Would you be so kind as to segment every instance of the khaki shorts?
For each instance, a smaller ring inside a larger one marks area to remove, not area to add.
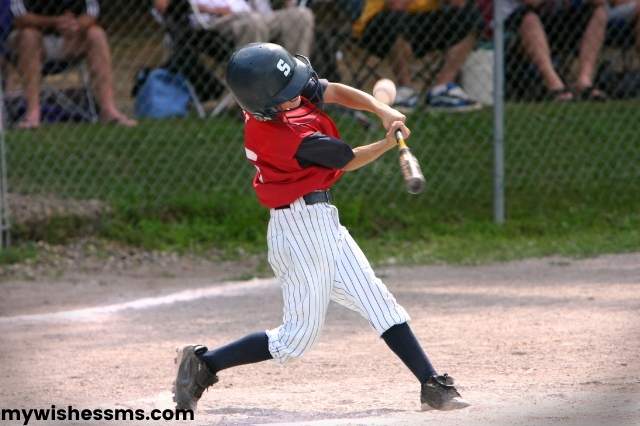
[[[66,51],[63,37],[56,35],[43,35],[43,45],[44,59],[48,61],[51,60],[61,60],[65,59],[70,55],[66,55]],[[17,56],[18,50],[17,46],[18,40],[18,32],[13,30],[9,37],[9,45],[12,46],[13,54]]]

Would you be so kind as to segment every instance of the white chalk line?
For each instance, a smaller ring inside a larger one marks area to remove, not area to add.
[[[276,285],[276,279],[255,279],[248,281],[229,282],[223,285],[218,285],[202,288],[191,289],[156,297],[147,297],[121,303],[71,310],[48,313],[0,317],[0,325],[28,322],[84,321],[100,319],[106,315],[110,315],[127,310],[141,310],[164,305],[168,305],[208,298],[237,296]]]

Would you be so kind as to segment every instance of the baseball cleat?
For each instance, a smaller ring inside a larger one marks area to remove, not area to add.
[[[173,399],[176,404],[177,409],[196,411],[197,403],[205,389],[218,382],[218,377],[210,372],[208,368],[198,356],[209,350],[205,346],[199,345],[190,345],[185,347],[181,350],[177,350],[177,357],[175,361],[178,366],[176,379],[173,385]]]
[[[454,386],[454,379],[446,374],[445,374],[438,376],[435,375],[429,378],[426,382],[422,383],[421,390],[421,405],[423,411],[432,410],[439,410],[446,411],[467,408],[470,404],[464,400]]]

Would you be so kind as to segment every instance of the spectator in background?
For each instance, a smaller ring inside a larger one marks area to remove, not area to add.
[[[365,0],[315,0],[310,3],[315,17],[316,29],[314,37],[315,43],[311,60],[318,75],[330,81],[341,82],[342,78],[338,69],[337,57],[345,42],[351,38],[351,25],[360,16]]]
[[[361,44],[372,53],[379,57],[390,55],[391,63],[398,85],[397,102],[396,107],[410,109],[417,105],[418,95],[411,87],[411,79],[409,58],[413,55],[420,57],[432,50],[445,50],[444,64],[435,77],[435,85],[428,91],[426,99],[427,107],[448,111],[467,111],[481,108],[480,104],[469,97],[455,81],[462,66],[475,45],[476,39],[483,26],[482,16],[474,0],[367,0],[363,12],[354,25],[354,33],[360,37]]]
[[[503,0],[503,16],[507,17],[504,28],[517,33],[520,44],[524,52],[537,68],[541,74],[550,98],[562,102],[576,99],[605,100],[607,95],[593,85],[598,57],[604,41],[607,13],[603,0],[592,0],[565,2],[557,0]],[[578,74],[572,91],[560,76],[553,63],[553,53],[572,54],[578,46]]]
[[[273,11],[269,0],[192,0],[199,13],[192,15],[192,24],[195,29],[211,30],[232,40],[236,46],[241,46],[251,42],[277,42],[293,53],[309,56],[312,48],[314,27],[314,18],[312,12],[304,7],[296,7],[294,2],[288,2],[287,7]],[[159,11],[164,14],[172,0],[154,0],[154,7]]]
[[[23,118],[18,124],[18,128],[37,128],[41,123],[40,96],[40,86],[43,60],[70,60],[86,56],[97,94],[102,122],[114,123],[129,127],[136,126],[136,122],[120,112],[115,103],[110,51],[105,31],[97,23],[99,12],[98,0],[11,0],[11,6],[16,30],[10,36],[11,51],[17,55],[18,68],[22,77],[26,101],[26,111]]]

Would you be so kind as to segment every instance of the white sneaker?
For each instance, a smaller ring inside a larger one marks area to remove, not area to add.
[[[417,106],[419,99],[419,95],[413,88],[405,86],[401,86],[397,88],[395,101],[392,106],[402,112],[410,112],[414,110]]]
[[[474,100],[458,85],[454,83],[448,83],[442,88],[435,88],[430,90],[427,95],[427,104],[428,108],[442,111],[455,112],[465,112],[477,110],[482,108],[482,105],[478,102]]]

